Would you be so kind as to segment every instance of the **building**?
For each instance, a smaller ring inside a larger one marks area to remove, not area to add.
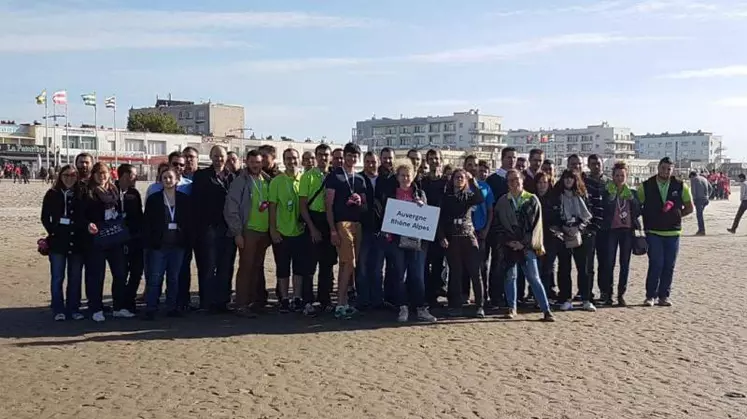
[[[172,115],[186,134],[205,135],[220,137],[242,137],[245,126],[245,116],[243,106],[208,102],[196,104],[190,101],[179,101],[168,99],[157,99],[154,107],[146,108],[130,109],[129,116],[139,113],[147,113],[160,112]]]
[[[590,125],[585,128],[568,129],[528,130],[522,129],[508,131],[506,142],[508,146],[515,147],[520,155],[528,154],[531,149],[538,148],[544,150],[546,158],[554,161],[556,165],[564,167],[568,156],[576,154],[584,158],[594,153],[604,159],[632,159],[635,155],[634,143],[630,128],[611,127],[606,121],[598,125]]]
[[[457,150],[476,155],[480,159],[488,160],[494,168],[500,161],[500,151],[505,145],[502,117],[480,114],[478,109],[465,112],[456,112],[450,116],[433,116],[395,119],[387,118],[374,118],[356,123],[356,127],[352,131],[352,141],[378,153],[384,146],[399,150],[418,149],[423,150],[432,148],[444,150]]]
[[[689,166],[691,162],[703,167],[709,164],[721,164],[726,161],[725,154],[726,149],[723,145],[722,137],[709,132],[690,132],[684,131],[678,134],[671,134],[667,132],[659,134],[634,135],[636,153],[639,158],[648,159],[658,159],[667,156],[677,163],[677,166]]]

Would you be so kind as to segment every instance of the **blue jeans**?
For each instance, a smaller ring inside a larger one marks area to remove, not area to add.
[[[200,293],[207,301],[200,301],[200,306],[206,308],[224,306],[230,302],[232,281],[236,254],[236,248],[233,237],[227,236],[227,228],[223,226],[210,226],[204,229],[197,243],[201,250],[197,253],[198,271],[198,277]]]
[[[627,289],[628,282],[633,241],[633,231],[629,229],[612,229],[607,232],[607,263],[605,267],[605,272],[600,273],[601,287],[601,292],[611,299],[614,286],[614,270],[616,263],[618,248],[620,265],[619,274],[619,280],[617,289],[618,297],[624,296]]]
[[[149,250],[146,286],[146,301],[147,311],[151,312],[157,310],[165,273],[166,276],[166,306],[168,310],[173,310],[177,308],[177,302],[179,290],[179,275],[181,270],[185,252],[185,248],[169,247],[158,249],[153,249]]]
[[[50,253],[49,255],[51,278],[51,304],[54,314],[58,314],[63,313],[69,315],[79,312],[81,299],[83,256],[79,254],[64,254]],[[63,294],[63,284],[64,280],[67,272],[67,285],[66,290]]]
[[[363,307],[376,307],[383,305],[383,271],[384,249],[381,245],[380,240],[375,233],[364,231],[360,248],[356,279],[357,303]]]
[[[679,249],[680,236],[668,237],[648,233],[646,238],[648,245],[648,269],[646,281],[646,299],[658,298],[663,299],[669,298],[672,284],[675,265]]]
[[[524,260],[509,266],[505,277],[504,290],[509,308],[515,309],[517,305],[517,288],[516,281],[518,274],[517,266],[521,268],[525,275],[526,280],[529,284],[535,298],[542,312],[549,312],[550,310],[545,290],[540,279],[537,256],[534,251],[528,250],[525,254]]]
[[[394,269],[392,282],[393,292],[393,299],[392,303],[396,306],[410,305],[418,308],[425,306],[425,291],[424,276],[426,253],[424,250],[412,250],[400,248],[397,242],[387,244],[386,251],[387,257],[390,258]]]
[[[694,202],[698,227],[698,232],[705,232],[704,210],[709,203],[709,200],[698,200]]]
[[[116,311],[124,308],[130,309],[127,305],[127,283],[126,260],[123,245],[106,248],[93,247],[89,249],[85,257],[85,286],[89,312],[95,313],[103,310],[103,291],[106,273],[106,264],[108,262],[112,277],[112,286],[111,291],[113,302],[113,309]]]

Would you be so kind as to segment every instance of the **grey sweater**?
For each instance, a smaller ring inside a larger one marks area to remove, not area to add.
[[[698,175],[690,178],[690,189],[693,201],[708,201],[711,193],[711,187],[707,179],[702,176]]]

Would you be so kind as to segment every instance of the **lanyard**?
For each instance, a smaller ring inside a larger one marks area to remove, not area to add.
[[[119,194],[119,198],[121,211],[124,215],[125,212],[124,205],[124,198],[126,194],[126,191],[120,191]]]
[[[69,190],[65,190],[63,193],[64,213],[63,218],[67,218],[68,216],[68,202],[67,204],[68,199],[68,195],[72,194],[73,193]]]
[[[350,179],[347,173],[343,167],[343,172],[345,176],[346,182],[349,187],[349,189],[352,195],[354,193],[355,177],[355,173],[352,178],[352,183],[351,185]]]
[[[164,195],[164,204],[166,205],[167,209],[169,212],[170,218],[172,223],[175,222],[175,210],[176,202],[174,202],[173,207],[171,204],[165,192],[164,191],[163,197]]]
[[[263,196],[262,195],[262,191],[261,180],[260,182],[260,186],[256,185],[259,183],[253,178],[255,177],[252,177],[252,182],[254,187],[257,191],[259,197],[259,201],[260,203],[264,202]]]

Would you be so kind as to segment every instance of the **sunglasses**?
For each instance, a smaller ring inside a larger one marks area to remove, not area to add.
[[[187,165],[184,163],[173,162],[171,165],[174,167],[184,167]]]

